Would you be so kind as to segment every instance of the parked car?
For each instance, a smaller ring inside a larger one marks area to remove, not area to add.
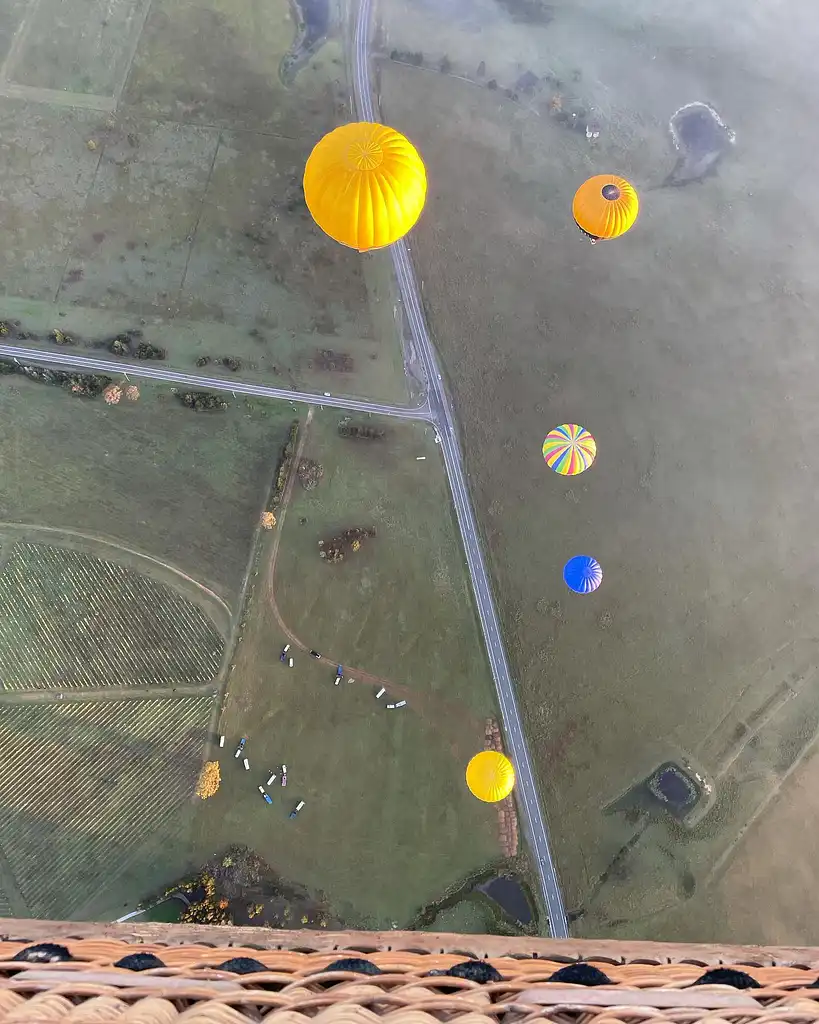
[[[309,653],[313,657],[317,659],[321,659],[321,654],[312,648]]]

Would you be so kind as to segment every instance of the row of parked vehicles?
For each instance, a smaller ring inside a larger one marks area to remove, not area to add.
[[[293,658],[290,654],[291,644],[287,642],[282,649],[280,656],[280,661],[287,663],[292,668],[294,664]],[[390,710],[404,708],[408,702],[404,699],[396,702],[389,702],[385,704],[386,708]],[[342,665],[338,664],[336,670],[335,685],[339,685],[344,680],[344,670]],[[309,653],[314,658],[319,660],[323,657],[318,651],[311,649]],[[386,693],[386,688],[382,686],[376,694],[376,699],[380,699]],[[351,679],[350,682],[355,681]]]

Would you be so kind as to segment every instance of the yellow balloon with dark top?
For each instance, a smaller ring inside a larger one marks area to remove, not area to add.
[[[303,182],[306,203],[316,224],[336,241],[362,252],[387,246],[404,236],[416,223],[423,209],[426,196],[426,171],[419,153],[407,138],[393,129],[376,123],[360,122],[343,125],[327,134],[314,148],[306,163]]]
[[[582,184],[575,194],[572,206],[573,217],[579,228],[594,241],[614,238],[623,234],[633,226],[639,212],[639,200],[636,190],[626,179],[610,174],[595,175]]]

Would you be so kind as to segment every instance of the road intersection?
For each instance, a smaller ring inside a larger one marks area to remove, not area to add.
[[[155,380],[175,385],[308,404],[317,404],[354,412],[429,422],[437,430],[489,661],[498,696],[508,750],[516,768],[518,800],[546,908],[551,937],[568,938],[568,924],[559,881],[521,721],[519,709],[467,483],[452,406],[426,324],[419,292],[405,240],[401,240],[390,248],[410,336],[404,339],[405,367],[420,366],[426,379],[426,399],[417,407],[405,407],[346,397],[297,391],[239,380],[193,374],[143,363],[137,364],[58,351],[0,344],[0,356],[26,365],[46,366]],[[369,72],[369,40],[372,0],[359,0],[355,19],[352,60],[355,107],[361,120],[376,121]]]

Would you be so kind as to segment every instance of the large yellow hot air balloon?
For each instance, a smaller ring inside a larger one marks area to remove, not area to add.
[[[637,192],[629,182],[615,175],[604,174],[594,176],[582,184],[575,194],[572,206],[573,217],[579,228],[594,242],[604,239],[612,239],[628,231],[634,223],[638,215],[639,203]]]
[[[486,802],[497,802],[508,796],[514,787],[515,779],[514,767],[507,757],[498,751],[488,750],[477,754],[470,760],[466,770],[466,778],[467,786],[475,797]]]
[[[426,195],[426,173],[422,159],[410,141],[394,129],[375,123],[362,122],[347,124],[335,129],[319,141],[307,160],[303,181],[306,203],[317,225],[335,240],[361,252],[389,245],[404,236],[414,225],[422,212]]]

